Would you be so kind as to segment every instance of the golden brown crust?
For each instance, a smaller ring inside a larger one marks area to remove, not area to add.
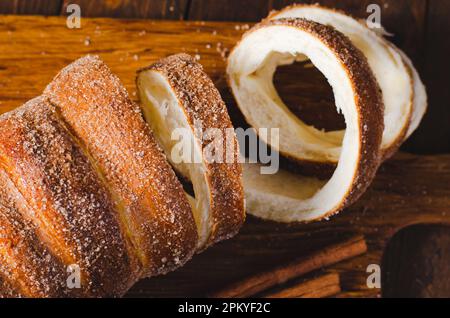
[[[73,264],[80,267],[82,296],[118,296],[123,294],[136,279],[137,269],[132,266],[119,225],[119,221],[108,194],[89,162],[59,119],[55,109],[43,97],[38,97],[18,109],[2,116],[0,120],[0,164],[27,204],[21,211],[22,218],[34,226],[37,238],[64,267],[64,277],[48,274],[41,279],[53,280],[59,284],[66,284],[66,266]],[[59,296],[60,292],[49,290],[50,296]],[[22,262],[28,261],[25,253]],[[22,235],[15,238],[26,240]]]
[[[66,277],[64,265],[42,244],[37,235],[36,226],[22,217],[24,210],[29,208],[4,171],[0,169],[0,285],[0,292],[3,297],[54,297],[69,296],[69,290],[64,287]]]
[[[176,54],[160,60],[156,63],[147,68],[141,69],[138,73],[147,70],[157,71],[166,78],[178,100],[178,104],[186,115],[189,125],[194,128],[194,122],[201,122],[203,129],[215,128],[221,130],[222,136],[226,136],[226,129],[233,129],[226,107],[218,91],[209,77],[203,70],[202,66],[187,54]],[[242,169],[238,159],[239,153],[237,139],[233,134],[233,156],[230,163],[206,162],[206,174],[212,195],[210,200],[212,217],[212,230],[209,239],[209,244],[228,238],[236,234],[245,220],[244,197],[242,182]],[[206,138],[201,141],[203,150],[211,141]],[[224,156],[226,156],[226,146],[224,142]]]
[[[23,298],[24,296],[18,292],[16,288],[13,287],[7,279],[8,276],[1,273],[0,274],[0,298]],[[2,274],[3,275],[5,276],[3,278]]]
[[[92,157],[118,203],[121,222],[125,225],[125,230],[134,247],[136,255],[142,264],[143,275],[148,276],[167,272],[181,265],[192,256],[197,240],[197,233],[190,207],[181,185],[165,158],[142,117],[138,106],[131,102],[126,91],[118,79],[98,57],[87,56],[78,60],[62,70],[45,90],[44,94],[59,110],[62,116]]]
[[[351,82],[355,93],[355,102],[359,118],[361,136],[360,137],[360,147],[358,163],[352,184],[347,193],[343,198],[339,206],[321,217],[325,218],[340,211],[352,203],[362,195],[372,180],[381,161],[380,154],[380,148],[384,124],[383,120],[384,106],[382,99],[381,91],[364,55],[356,48],[346,36],[332,28],[315,22],[302,19],[288,19],[266,20],[256,25],[245,34],[244,37],[261,28],[276,26],[283,26],[296,28],[309,33],[327,46],[334,54],[346,71]],[[317,163],[319,170],[322,163]],[[297,163],[302,164],[301,159]],[[289,159],[296,160],[294,157]]]

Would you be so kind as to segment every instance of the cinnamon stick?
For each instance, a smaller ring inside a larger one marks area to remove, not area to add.
[[[336,273],[330,273],[300,283],[291,287],[284,289],[280,291],[269,293],[263,296],[265,298],[322,298],[331,296],[335,295],[341,291],[340,284],[339,275]]]
[[[231,285],[223,290],[213,294],[211,297],[218,298],[232,298],[249,297],[254,295],[269,288],[318,269],[364,253],[367,251],[367,246],[363,236],[356,236],[344,241],[324,248],[307,256],[301,258],[287,265],[282,266],[269,271],[257,274],[241,281]]]

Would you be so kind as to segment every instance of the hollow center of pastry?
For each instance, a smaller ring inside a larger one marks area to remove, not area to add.
[[[253,122],[253,127],[263,128],[274,127],[283,127],[280,131],[279,150],[282,154],[296,158],[296,157],[317,162],[337,162],[340,154],[343,135],[345,130],[326,131],[315,127],[306,123],[293,112],[284,102],[279,95],[274,84],[274,75],[276,70],[279,66],[290,65],[296,62],[309,62],[308,57],[299,52],[286,52],[271,50],[258,67],[251,73],[239,78],[241,86],[255,95],[251,99],[259,99],[257,103],[261,106],[254,110],[249,110],[251,113],[250,117]],[[321,109],[316,109],[317,113],[320,113]],[[298,81],[303,80],[300,75]],[[269,143],[268,139],[264,141]],[[340,107],[336,108],[340,111]]]
[[[210,229],[209,227],[210,191],[208,183],[206,179],[206,168],[203,162],[201,146],[198,142],[183,110],[179,105],[179,100],[174,94],[172,89],[164,76],[157,72],[149,70],[140,73],[138,80],[138,86],[142,109],[145,119],[152,129],[155,136],[162,148],[172,166],[178,173],[192,183],[195,198],[186,193],[192,208],[193,215],[196,223],[199,236],[199,246],[203,245],[209,237]],[[189,153],[185,151],[189,149]]]
[[[291,111],[307,125],[313,126],[319,130],[332,131],[345,129],[345,121],[343,115],[336,112],[333,91],[328,82],[321,72],[308,60],[300,62],[295,62],[289,65],[283,65],[278,67],[275,72],[273,80],[275,88],[283,102],[288,108]]]
[[[262,28],[248,34],[230,56],[227,70],[233,92],[241,111],[250,125],[255,128],[279,128],[280,139],[278,147],[272,144],[280,153],[294,159],[323,163],[338,162],[332,177],[327,181],[301,176],[288,177],[281,171],[275,175],[262,175],[251,167],[245,167],[244,176],[244,185],[248,210],[261,217],[284,221],[311,220],[334,212],[339,209],[352,186],[355,178],[358,165],[361,135],[358,111],[353,84],[344,65],[336,58],[336,54],[319,39],[305,31],[289,26],[278,25]],[[337,111],[345,116],[346,130],[324,131],[304,122],[289,109],[280,97],[273,82],[275,72],[278,67],[308,60],[322,73],[332,88]],[[263,140],[269,144],[271,140]]]

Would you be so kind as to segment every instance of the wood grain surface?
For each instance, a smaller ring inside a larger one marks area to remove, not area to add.
[[[382,265],[382,281],[387,282],[382,289],[382,297],[444,297],[448,298],[450,294],[450,242],[449,227],[443,226],[437,226],[415,225],[399,232],[390,240],[385,250]],[[408,250],[407,246],[411,246]]]
[[[450,42],[446,40],[450,38],[450,1],[430,0],[425,31],[424,62],[422,69],[422,75],[427,87],[429,99],[429,110],[423,121],[420,129],[412,137],[407,146],[422,153],[450,153],[450,106],[449,108],[450,94],[449,84],[450,82]],[[431,132],[435,138],[431,141]]]
[[[182,269],[164,276],[142,281],[130,291],[129,296],[143,297],[174,296],[200,296],[212,293],[235,281],[254,273],[294,259],[341,239],[358,234],[365,234],[369,249],[368,254],[328,267],[326,272],[339,273],[342,292],[337,296],[377,296],[381,294],[380,289],[368,289],[366,285],[366,269],[369,264],[382,264],[383,249],[390,237],[400,229],[413,224],[450,224],[450,155],[423,156],[400,153],[381,167],[372,186],[355,205],[328,221],[309,224],[296,224],[286,225],[263,221],[249,217],[241,232],[234,238],[218,245],[197,256]],[[135,96],[134,78],[136,70],[164,56],[182,51],[197,56],[222,93],[233,113],[233,102],[226,87],[224,76],[225,62],[223,58],[247,27],[246,23],[206,22],[180,22],[137,20],[96,19],[82,18],[82,29],[67,29],[64,17],[0,16],[0,112],[8,111],[39,94],[61,68],[84,54],[98,54],[122,80],[132,96]]]
[[[0,3],[0,13],[13,14],[23,14],[46,15],[59,15],[61,8],[62,0],[2,0]]]
[[[89,17],[109,17],[132,18],[143,18],[164,19],[183,20],[188,9],[189,0],[117,0],[103,1],[81,0],[64,0],[62,7],[61,14],[64,15],[68,4],[77,4],[81,7],[82,16]]]

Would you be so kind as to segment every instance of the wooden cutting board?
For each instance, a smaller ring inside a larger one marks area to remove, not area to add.
[[[367,274],[366,269],[369,264],[381,264],[383,250],[389,238],[400,229],[413,224],[424,223],[450,224],[450,155],[428,156],[398,154],[381,167],[373,184],[358,202],[329,221],[307,224],[287,225],[258,220],[249,216],[243,229],[235,238],[219,244],[198,255],[183,268],[167,275],[141,281],[129,292],[129,296],[201,296],[215,291],[241,278],[317,250],[330,243],[355,234],[365,234],[370,251],[366,254],[330,267],[326,271],[340,273],[343,292],[338,296],[376,296],[380,294],[380,289],[368,289],[366,285]],[[234,103],[227,89],[224,77],[225,56],[249,25],[235,23],[189,22],[95,19],[82,18],[82,29],[68,29],[64,17],[34,17],[0,16],[0,112],[5,112],[40,94],[46,85],[60,69],[77,58],[86,54],[98,54],[122,80],[132,96],[136,96],[134,83],[135,71],[169,54],[185,52],[196,56],[213,79],[234,115]],[[315,99],[315,87],[308,86],[309,98]],[[324,98],[319,98],[316,104],[320,106]],[[295,100],[296,95],[285,98]],[[296,81],[301,81],[301,77],[295,76]]]

